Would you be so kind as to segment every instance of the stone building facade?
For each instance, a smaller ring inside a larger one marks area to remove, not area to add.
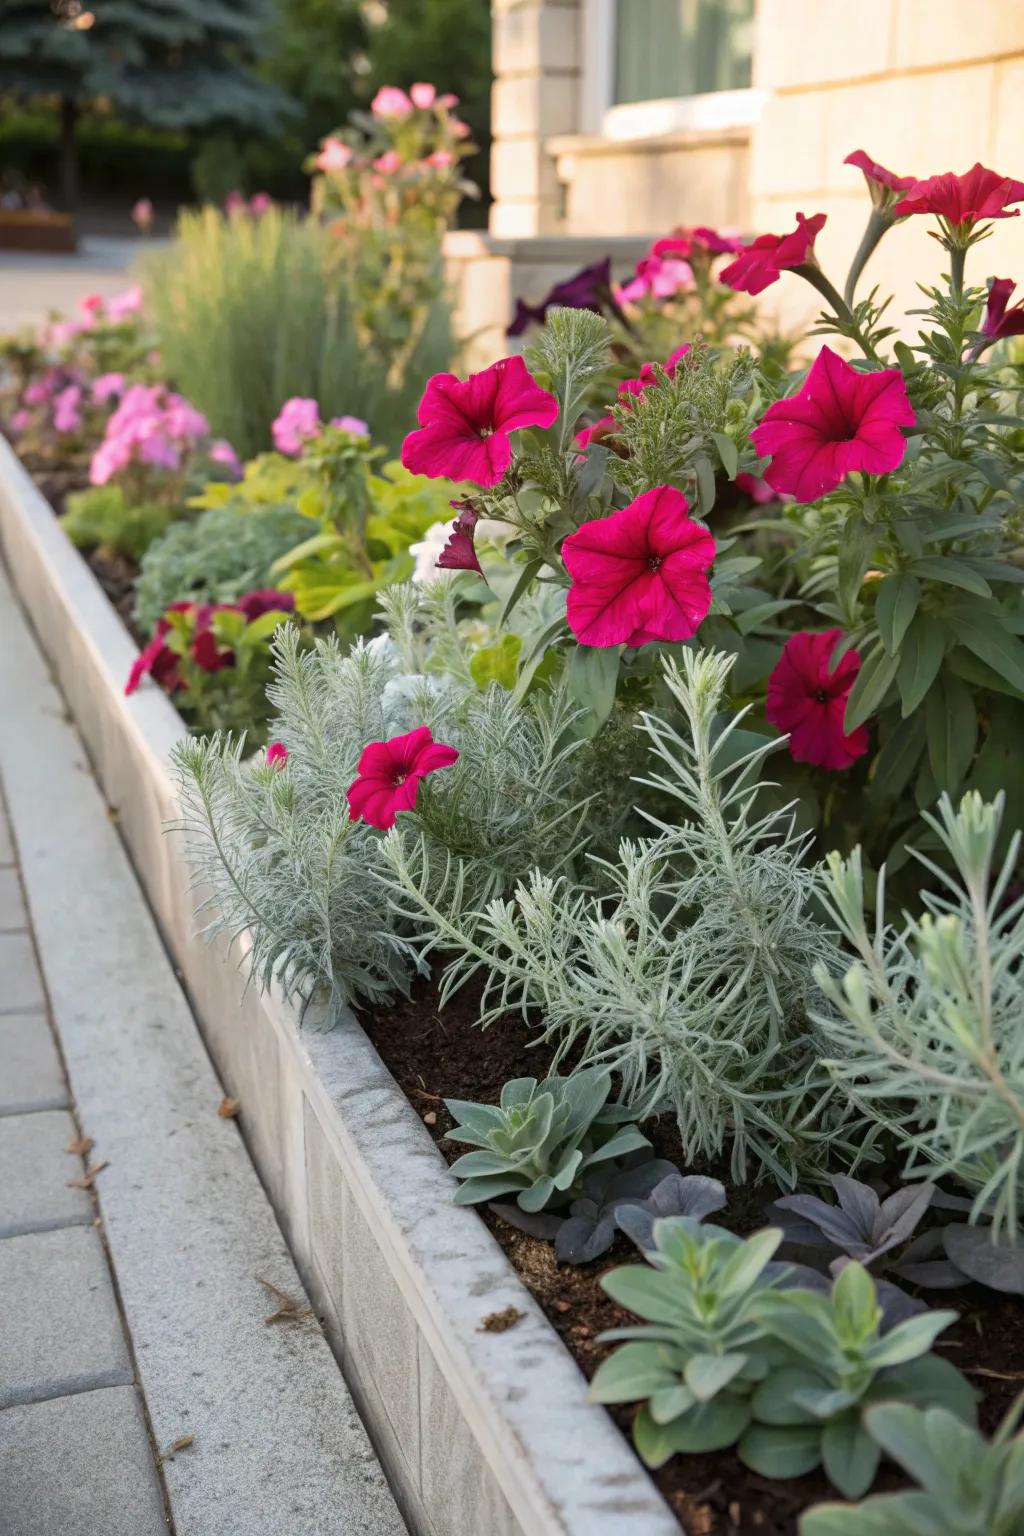
[[[493,203],[488,234],[463,232],[450,237],[449,258],[457,284],[460,324],[477,362],[505,350],[503,331],[515,297],[539,297],[555,278],[609,252],[623,269],[642,253],[650,238],[677,223],[722,225],[753,232],[792,229],[795,210],[829,215],[817,247],[824,269],[842,278],[867,214],[862,177],[842,160],[858,147],[901,174],[924,176],[981,162],[1024,180],[1024,0],[493,0]],[[892,231],[867,272],[904,309],[915,303],[915,282],[936,275],[943,254],[914,219]],[[1024,218],[1004,219],[973,258],[973,274],[1024,277]],[[766,295],[788,323],[798,323],[815,309],[802,284],[779,283]],[[681,94],[664,95],[677,80]]]

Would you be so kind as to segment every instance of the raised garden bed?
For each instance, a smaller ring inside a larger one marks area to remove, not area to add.
[[[274,995],[240,994],[240,976],[219,945],[195,941],[194,902],[179,850],[164,830],[176,811],[166,758],[184,730],[169,700],[151,688],[126,699],[122,690],[137,649],[88,567],[64,537],[50,508],[6,444],[0,442],[0,541],[15,584],[56,673],[190,997],[227,1090],[241,1101],[245,1136],[412,1531],[440,1536],[452,1530],[490,1536],[669,1536],[678,1529],[675,1517],[605,1411],[586,1403],[579,1371],[539,1307],[475,1212],[451,1205],[452,1184],[424,1125],[351,1013],[327,1033]]]
[[[0,250],[71,254],[77,249],[77,235],[73,215],[46,210],[0,210]]]

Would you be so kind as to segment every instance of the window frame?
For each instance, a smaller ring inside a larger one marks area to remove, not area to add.
[[[616,32],[619,0],[583,0],[580,114],[582,133],[621,142],[662,136],[678,132],[711,132],[754,125],[759,119],[768,93],[753,87],[628,103],[614,103]]]

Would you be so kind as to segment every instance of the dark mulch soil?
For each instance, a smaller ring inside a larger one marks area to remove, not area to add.
[[[32,477],[41,493],[49,502],[59,517],[64,513],[67,496],[89,487],[88,463],[66,465],[58,464],[46,458],[22,453],[21,459],[25,468]]]
[[[514,1016],[485,1031],[476,1026],[478,994],[466,988],[439,1011],[434,987],[421,982],[410,999],[361,1016],[365,1030],[451,1164],[466,1148],[442,1139],[454,1122],[442,1103],[445,1097],[495,1103],[505,1082],[515,1076],[543,1077],[550,1066],[551,1048],[531,1045],[531,1032]],[[750,1472],[731,1451],[699,1456],[678,1456],[652,1476],[690,1536],[795,1536],[799,1514],[811,1504],[836,1496],[823,1474],[777,1483]],[[583,1268],[556,1264],[552,1245],[518,1232],[485,1208],[480,1214],[588,1378],[612,1347],[598,1343],[600,1332],[632,1320],[599,1288],[600,1275],[619,1262],[637,1262],[637,1252],[624,1237],[603,1258]],[[989,1433],[1024,1384],[1024,1331],[1019,1303],[974,1286],[952,1293],[931,1293],[930,1302],[959,1310],[962,1319],[940,1340],[939,1349],[967,1373],[984,1396],[980,1422]],[[743,1232],[764,1225],[763,1205],[772,1198],[771,1190],[731,1189],[726,1223]],[[686,1168],[675,1125],[664,1120],[645,1127],[659,1154]],[[900,1486],[900,1474],[885,1467],[875,1486],[878,1491]],[[626,1433],[634,1410],[626,1407],[613,1413]],[[722,1169],[703,1169],[707,1172],[723,1177]]]
[[[146,640],[135,627],[134,616],[135,588],[139,572],[138,566],[128,558],[108,550],[98,548],[85,555],[88,564],[105,592],[108,599],[140,647],[146,645]]]

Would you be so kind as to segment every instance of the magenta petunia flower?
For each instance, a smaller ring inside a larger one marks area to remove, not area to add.
[[[243,478],[243,469],[240,459],[230,442],[225,439],[216,439],[210,444],[209,457],[212,462],[219,464],[226,469],[230,477],[237,480]]]
[[[899,467],[907,444],[901,429],[914,425],[916,419],[899,369],[860,373],[826,346],[822,348],[800,391],[771,405],[750,436],[759,454],[772,457],[763,479],[777,491],[791,493],[799,502],[810,502],[833,490],[852,470],[881,475]]]
[[[860,170],[864,176],[873,202],[877,204],[891,202],[892,194],[904,192],[915,185],[916,179],[912,176],[899,176],[872,159],[862,150],[857,150],[847,156],[843,162]]]
[[[266,764],[279,770],[284,768],[287,763],[289,756],[287,747],[281,741],[275,741],[268,744],[266,751]]]
[[[721,271],[719,281],[735,290],[756,295],[778,280],[783,270],[814,262],[814,242],[826,221],[826,215],[818,214],[809,219],[798,212],[796,230],[783,237],[770,234],[760,235],[751,245],[745,246],[735,261]]]
[[[992,171],[976,163],[969,172],[959,175],[951,172],[914,182],[892,211],[899,217],[917,213],[934,214],[954,225],[988,219],[999,219],[1019,216],[1019,209],[1009,209],[1008,204],[1024,201],[1024,183]]]
[[[726,235],[708,226],[676,229],[670,236],[659,239],[653,244],[650,254],[655,257],[675,257],[686,261],[696,254],[713,256],[723,254],[737,254],[745,249],[744,244],[739,237]]]
[[[407,470],[430,477],[469,481],[485,488],[499,484],[511,461],[510,432],[532,426],[550,427],[559,415],[556,398],[538,385],[520,356],[503,359],[463,381],[448,372],[431,377],[418,408],[419,429],[409,434],[402,445],[401,462]]]
[[[649,295],[661,299],[673,297],[677,293],[693,286],[693,270],[687,261],[672,257],[668,258],[652,254],[643,258],[637,263],[634,276],[629,282],[619,288],[617,297],[623,302],[635,302]]]
[[[228,605],[243,613],[249,623],[266,613],[278,611],[284,613],[294,612],[295,600],[293,593],[274,589],[258,589],[249,592],[240,597],[235,604]]]
[[[426,110],[434,105],[437,95],[436,87],[432,83],[416,82],[410,88],[409,95],[414,106],[419,109]]]
[[[1020,301],[1009,310],[1007,306],[1015,287],[1013,279],[992,279],[984,317],[981,327],[981,334],[994,341],[1010,336],[1024,334],[1024,301]]]
[[[588,522],[562,542],[562,558],[572,580],[567,603],[567,623],[581,643],[602,648],[620,644],[635,647],[654,641],[678,642],[692,637],[710,608],[711,592],[707,574],[715,558],[714,538],[705,527],[691,519],[685,495],[670,486],[658,486],[606,518]]]
[[[93,381],[91,388],[91,396],[94,403],[101,404],[109,403],[113,399],[120,397],[125,391],[126,381],[123,373],[114,371],[99,375]]]
[[[404,735],[367,745],[359,759],[358,776],[347,792],[351,820],[363,820],[382,831],[394,826],[398,811],[415,809],[420,782],[424,777],[457,761],[459,754],[454,748],[433,741],[431,730],[426,725]]]
[[[470,501],[453,501],[449,504],[458,514],[451,526],[451,531],[443,549],[437,559],[436,566],[441,569],[462,569],[473,570],[482,574],[482,569],[475,548],[475,531],[480,515]]]
[[[862,662],[856,650],[846,651],[834,670],[830,670],[831,658],[843,631],[835,629],[817,635],[802,631],[790,637],[767,685],[766,718],[789,736],[789,750],[793,759],[834,771],[846,770],[869,749],[869,734],[864,724],[847,734],[843,725],[847,701]]]
[[[83,393],[81,386],[70,383],[55,396],[53,403],[53,426],[58,433],[73,433],[79,431],[82,425],[81,408]]]

